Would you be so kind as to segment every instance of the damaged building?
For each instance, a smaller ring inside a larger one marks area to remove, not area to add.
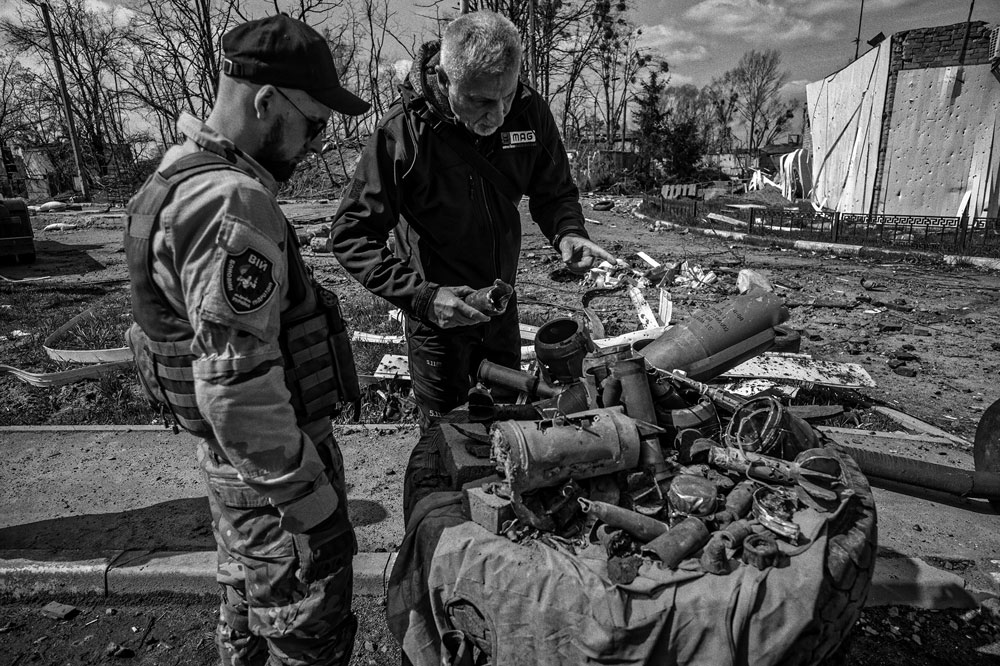
[[[806,87],[813,153],[813,203],[840,213],[948,217],[976,219],[997,217],[1000,204],[1000,26],[977,21],[896,32],[846,67]]]

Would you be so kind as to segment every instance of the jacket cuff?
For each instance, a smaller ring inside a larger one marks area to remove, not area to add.
[[[419,289],[413,303],[413,315],[418,319],[424,322],[431,322],[431,313],[432,305],[440,286],[435,283],[425,282]]]
[[[328,518],[337,508],[339,501],[336,491],[325,474],[320,474],[315,481],[311,492],[297,499],[293,500],[278,507],[281,516],[279,523],[282,529],[292,533],[304,533]]]
[[[559,244],[562,239],[567,236],[578,236],[589,240],[590,237],[585,228],[581,226],[568,226],[557,231],[552,240],[552,246],[558,253],[559,249]]]

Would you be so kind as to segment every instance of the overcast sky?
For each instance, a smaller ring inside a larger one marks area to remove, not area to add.
[[[644,44],[661,52],[669,62],[673,84],[690,83],[701,86],[733,66],[746,50],[773,48],[781,51],[783,65],[789,75],[788,92],[802,97],[805,84],[822,78],[846,65],[854,56],[862,0],[637,0],[635,18],[644,28]],[[953,24],[967,21],[970,0],[865,0],[861,34],[861,54],[870,48],[865,42],[882,31],[887,36],[906,29]],[[1000,24],[1000,0],[976,0],[972,19]]]
[[[642,44],[666,57],[669,64],[672,84],[692,83],[700,87],[734,66],[744,52],[751,49],[776,48],[781,52],[789,83],[785,92],[803,99],[805,84],[822,78],[840,69],[853,58],[862,0],[627,0],[633,8],[632,19],[643,28]],[[970,0],[864,0],[864,15],[861,27],[861,54],[869,48],[866,41],[881,31],[887,35],[903,30],[965,22],[969,13]],[[427,8],[434,0],[389,0],[396,11],[396,28],[403,32],[429,34],[431,23],[423,17],[434,12]],[[1000,0],[976,0],[972,18],[1000,25]],[[135,5],[138,0],[87,0],[88,4],[108,10]],[[258,15],[270,13],[271,2],[264,0],[243,0]],[[19,3],[8,0],[0,0],[0,15],[9,15]],[[457,11],[459,0],[441,0],[439,7],[444,11]],[[298,3],[294,0],[277,0],[279,6],[291,8]]]

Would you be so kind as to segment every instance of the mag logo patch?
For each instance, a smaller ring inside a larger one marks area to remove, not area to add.
[[[502,132],[501,135],[502,149],[511,149],[526,146],[532,146],[536,144],[535,132],[531,130],[522,131]]]

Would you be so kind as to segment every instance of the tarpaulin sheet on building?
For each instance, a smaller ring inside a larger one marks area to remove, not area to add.
[[[806,92],[813,148],[813,186],[812,201],[827,208],[847,213],[871,213],[874,183],[878,164],[881,127],[889,65],[890,42],[886,40],[846,67],[820,81],[806,85]]]
[[[996,215],[997,197],[997,171],[1000,164],[1000,145],[997,138],[1000,113],[1000,85],[990,71],[989,65],[961,66],[901,70],[898,74],[887,141],[881,201],[875,212],[894,215],[960,216],[960,208],[975,218]]]

